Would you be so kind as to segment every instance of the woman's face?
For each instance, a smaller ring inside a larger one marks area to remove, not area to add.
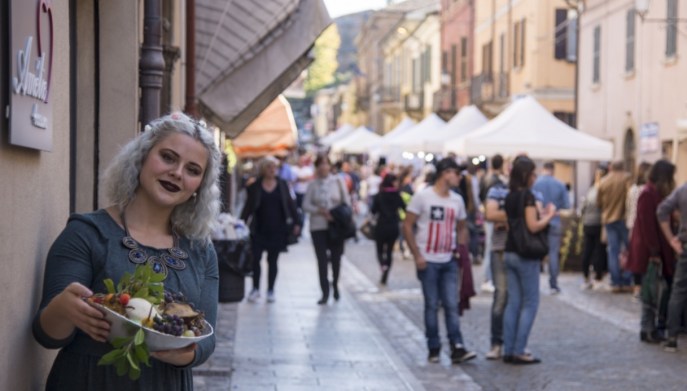
[[[137,195],[144,195],[159,205],[172,208],[187,201],[200,186],[207,166],[208,156],[208,151],[202,143],[186,134],[174,133],[158,142],[150,151],[144,162],[139,175],[139,187],[136,191]]]
[[[330,172],[331,168],[329,163],[325,160],[323,160],[316,168],[316,172],[319,177],[326,177]]]
[[[278,169],[276,164],[274,163],[267,163],[263,170],[263,175],[265,178],[274,179],[277,175]]]

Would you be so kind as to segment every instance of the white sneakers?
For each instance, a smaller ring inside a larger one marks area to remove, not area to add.
[[[260,293],[259,290],[255,289],[254,288],[248,296],[247,300],[252,303],[256,302],[260,297]]]
[[[486,282],[482,283],[480,288],[482,292],[493,293],[495,290],[495,288],[492,282],[490,281],[484,281]]]
[[[493,345],[491,349],[485,356],[486,359],[491,360],[497,360],[501,358],[502,350],[502,346],[500,345]]]
[[[258,301],[258,300],[261,296],[259,290],[255,289],[253,289],[248,296],[247,300],[252,303],[254,303]],[[276,299],[275,295],[273,291],[268,291],[267,293],[267,297],[266,301],[269,303],[272,303],[276,301]]]

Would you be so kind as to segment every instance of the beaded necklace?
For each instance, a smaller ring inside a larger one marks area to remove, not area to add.
[[[135,264],[150,264],[155,272],[161,273],[166,277],[168,273],[168,268],[176,270],[182,270],[186,268],[186,264],[183,260],[188,258],[188,253],[178,247],[179,237],[175,230],[172,228],[173,243],[173,247],[168,249],[158,256],[155,255],[149,256],[144,249],[142,249],[137,241],[130,235],[123,211],[120,216],[126,235],[122,240],[122,245],[130,250],[128,256],[129,260]]]

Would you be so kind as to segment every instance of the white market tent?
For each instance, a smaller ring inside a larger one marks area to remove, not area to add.
[[[352,154],[358,154],[369,153],[371,147],[379,142],[382,138],[382,137],[374,133],[364,126],[361,126],[343,138],[334,142],[331,146],[332,152],[340,152]]]
[[[383,139],[385,142],[396,138],[402,135],[411,128],[416,125],[416,122],[411,119],[406,117],[395,127],[390,131],[383,135]]]
[[[474,105],[471,105],[462,107],[448,122],[440,132],[429,134],[425,141],[426,151],[435,152],[440,152],[444,151],[444,145],[451,140],[464,136],[476,130],[488,122],[487,117]]]
[[[402,161],[402,150],[399,148],[392,148],[389,141],[403,134],[417,124],[411,119],[406,117],[395,127],[390,131],[383,135],[379,142],[371,148],[370,153],[373,159],[377,159],[383,155],[389,161]]]
[[[332,143],[345,137],[356,129],[356,128],[349,124],[344,124],[336,130],[320,139],[319,143],[323,145],[331,145]]]
[[[425,151],[425,141],[430,135],[435,134],[435,135],[442,131],[446,124],[447,123],[434,113],[432,113],[416,125],[410,128],[400,135],[392,139],[384,142],[394,147],[398,147],[405,151],[414,152]]]
[[[444,151],[466,156],[485,155],[491,156],[497,153],[507,156],[513,156],[523,153],[534,159],[569,160],[611,160],[613,156],[613,143],[579,131],[559,120],[532,97],[526,96],[513,102],[499,115],[478,129],[463,137],[451,140],[445,144]]]

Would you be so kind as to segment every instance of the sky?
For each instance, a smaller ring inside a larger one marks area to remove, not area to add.
[[[330,15],[332,18],[369,9],[378,9],[384,7],[387,1],[385,0],[324,0]]]

